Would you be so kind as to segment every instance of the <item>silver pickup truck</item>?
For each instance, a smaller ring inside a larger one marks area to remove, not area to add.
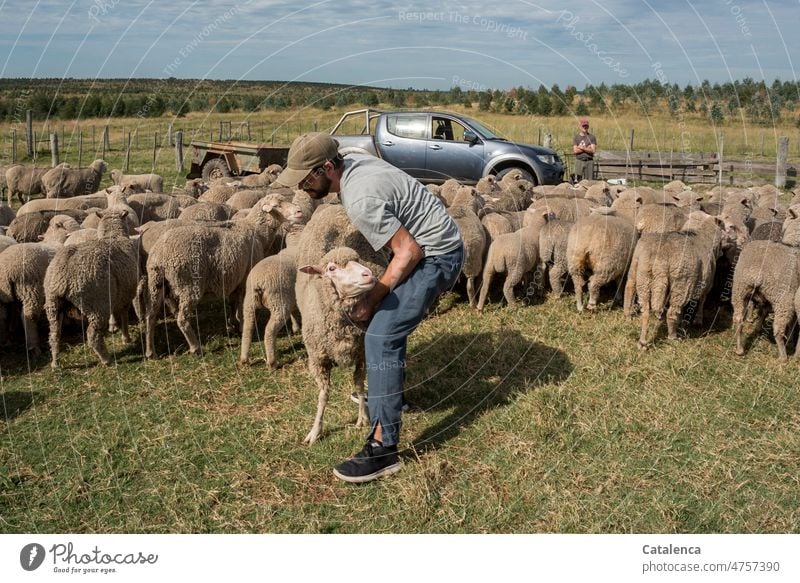
[[[378,156],[424,183],[441,183],[452,177],[463,183],[473,184],[486,175],[493,174],[500,178],[512,170],[519,170],[525,178],[536,184],[559,184],[563,179],[564,165],[554,150],[538,146],[511,142],[498,136],[479,122],[471,118],[449,113],[413,111],[399,112],[365,109],[345,113],[330,133],[339,141],[342,154],[359,153]],[[356,135],[343,135],[343,129],[353,126],[356,121],[361,131]]]

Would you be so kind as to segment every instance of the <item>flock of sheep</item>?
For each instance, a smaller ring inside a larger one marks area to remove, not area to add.
[[[679,328],[703,323],[703,308],[709,295],[732,301],[737,354],[744,355],[743,323],[756,318],[759,330],[772,309],[774,334],[780,358],[786,360],[786,341],[800,306],[800,189],[788,205],[781,204],[780,191],[771,185],[741,189],[710,187],[698,192],[675,180],[662,188],[611,186],[602,181],[583,181],[577,185],[533,186],[511,172],[499,182],[489,175],[471,189],[452,181],[427,187],[444,201],[462,231],[467,255],[464,268],[470,304],[483,311],[493,278],[504,275],[503,295],[509,304],[518,304],[514,290],[520,283],[533,282],[526,289],[541,293],[546,280],[553,295],[559,297],[570,280],[574,288],[578,311],[595,309],[603,286],[615,285],[615,300],[623,303],[625,316],[632,317],[637,308],[641,314],[640,348],[645,350],[651,345],[650,314],[666,319],[669,339],[677,339]],[[588,287],[588,302],[584,305],[585,291]]]
[[[334,193],[320,202],[273,182],[281,167],[272,165],[259,174],[207,183],[196,179],[166,195],[161,176],[151,174],[131,176],[112,170],[113,186],[98,191],[107,164],[99,159],[86,169],[11,166],[4,174],[9,197],[45,193],[45,197],[25,202],[16,213],[5,203],[0,210],[0,337],[8,341],[18,329],[31,352],[41,352],[37,328],[47,320],[52,367],[57,367],[64,318],[83,321],[87,342],[104,365],[112,362],[103,338],[117,329],[127,343],[130,309],[144,325],[147,358],[155,357],[158,320],[173,316],[192,354],[203,350],[194,324],[199,303],[211,298],[228,300],[228,326],[242,333],[240,361],[247,364],[258,308],[270,312],[263,338],[267,365],[277,367],[276,338],[282,329],[301,327],[311,373],[319,389],[318,413],[305,441],[312,444],[321,434],[332,365],[352,366],[360,399],[359,426],[368,423],[363,393],[365,374],[363,326],[349,319],[349,308],[376,283],[389,261],[387,253],[373,251],[348,218]],[[772,187],[697,192],[676,181],[659,188],[629,188],[588,181],[551,187],[535,186],[511,172],[500,181],[489,175],[472,188],[452,180],[427,188],[444,202],[459,227],[467,250],[463,270],[469,304],[483,311],[494,278],[504,278],[503,295],[508,304],[518,304],[514,290],[520,285],[559,297],[571,280],[578,310],[595,310],[602,286],[613,283],[628,317],[641,310],[640,348],[648,348],[649,315],[666,316],[669,338],[676,338],[681,321],[701,323],[704,303],[715,285],[726,289],[733,305],[737,353],[743,355],[742,322],[757,316],[762,324],[771,306],[779,357],[786,359],[785,341],[800,305],[800,207],[779,203],[780,192]]]

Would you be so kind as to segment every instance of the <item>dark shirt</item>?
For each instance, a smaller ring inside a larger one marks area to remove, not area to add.
[[[596,145],[596,139],[594,135],[588,132],[587,131],[586,135],[577,134],[573,140],[573,145],[584,147],[588,147],[591,143]],[[584,161],[593,159],[593,154],[585,152],[580,153],[576,154],[576,159]]]

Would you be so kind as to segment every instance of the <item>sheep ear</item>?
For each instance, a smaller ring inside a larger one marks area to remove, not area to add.
[[[640,196],[636,196],[635,201],[634,201],[636,205],[642,205],[643,203],[643,198]]]
[[[676,195],[672,195],[672,199],[677,202],[680,202],[680,198]]]
[[[791,219],[797,219],[798,217],[798,215],[794,209],[790,208],[788,210],[788,214]]]
[[[110,188],[106,188],[105,191],[108,194],[112,194],[112,192]]]
[[[44,240],[44,235],[38,235],[37,238],[37,240],[42,241]]]
[[[136,228],[135,226],[133,230],[138,233],[142,233],[142,228],[141,226],[137,226]]]
[[[740,200],[740,201],[743,206],[749,209],[752,209],[752,204],[748,198],[744,197]]]
[[[298,271],[306,274],[314,276],[314,275],[318,276],[322,276],[322,271],[316,266],[310,265],[306,265],[301,267],[298,267]]]
[[[275,209],[278,206],[273,203],[266,203],[262,205],[261,210],[264,212],[268,213]]]
[[[772,212],[773,216],[777,216],[779,213],[779,209],[774,207],[769,209]]]
[[[128,212],[127,210],[122,210],[120,213],[121,218],[123,218],[123,220],[126,216],[127,218]]]
[[[700,203],[703,201],[703,196],[701,195],[699,195],[695,197],[695,202]]]

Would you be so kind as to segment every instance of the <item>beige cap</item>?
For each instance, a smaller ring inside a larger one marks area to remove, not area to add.
[[[327,133],[317,132],[312,132],[301,135],[293,141],[288,154],[287,166],[277,178],[277,182],[282,185],[293,188],[308,175],[313,168],[320,166],[326,161],[336,158],[338,154],[338,142]]]

